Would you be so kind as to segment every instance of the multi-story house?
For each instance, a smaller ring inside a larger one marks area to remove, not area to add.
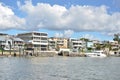
[[[26,47],[33,48],[39,50],[39,51],[48,50],[48,34],[47,33],[33,32],[29,32],[27,33],[22,33],[17,35],[18,37],[24,40],[26,45],[28,46]]]
[[[15,48],[23,45],[24,41],[21,39],[13,36],[7,35],[9,34],[0,33],[0,47],[4,49],[5,50],[15,49]]]
[[[81,39],[72,38],[70,39],[69,40],[69,48],[73,50],[73,52],[78,52],[82,49],[86,47],[86,45],[85,41],[79,40]]]
[[[49,50],[56,50],[57,48],[56,42],[53,38],[49,38],[48,41]]]
[[[12,39],[11,37],[13,45],[12,46],[14,50],[18,50],[24,48],[24,40],[21,39],[17,37],[13,36]]]
[[[119,50],[119,46],[118,41],[111,41],[110,43],[112,51],[113,50]]]
[[[49,38],[48,42],[49,40],[49,49],[52,50],[59,50],[61,48],[68,48],[68,39],[66,38],[60,38],[56,37],[58,38],[54,37],[50,37],[52,38]]]

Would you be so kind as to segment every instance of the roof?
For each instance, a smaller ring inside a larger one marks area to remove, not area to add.
[[[24,41],[22,39],[18,38],[13,38],[14,41]]]
[[[41,33],[45,34],[49,34],[45,32],[41,32],[33,31],[32,32],[28,32],[16,34],[18,35],[29,34],[36,33],[43,34]]]

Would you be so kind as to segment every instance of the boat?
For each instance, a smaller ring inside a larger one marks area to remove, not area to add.
[[[99,50],[101,51],[96,51],[89,53],[85,53],[86,57],[107,57],[107,55],[103,52],[105,51]]]

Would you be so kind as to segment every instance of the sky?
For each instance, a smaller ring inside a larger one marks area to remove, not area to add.
[[[111,40],[113,39],[113,35],[117,33],[120,33],[120,0],[0,0],[0,32],[9,34],[14,35],[21,33],[33,31],[42,32],[47,32],[49,37],[57,37],[76,38],[86,38],[96,40]]]

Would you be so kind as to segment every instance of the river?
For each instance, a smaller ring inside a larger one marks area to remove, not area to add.
[[[2,57],[4,58],[0,58],[0,80],[120,80],[120,57],[115,57],[99,58],[81,57],[33,57],[29,58],[21,57]]]

